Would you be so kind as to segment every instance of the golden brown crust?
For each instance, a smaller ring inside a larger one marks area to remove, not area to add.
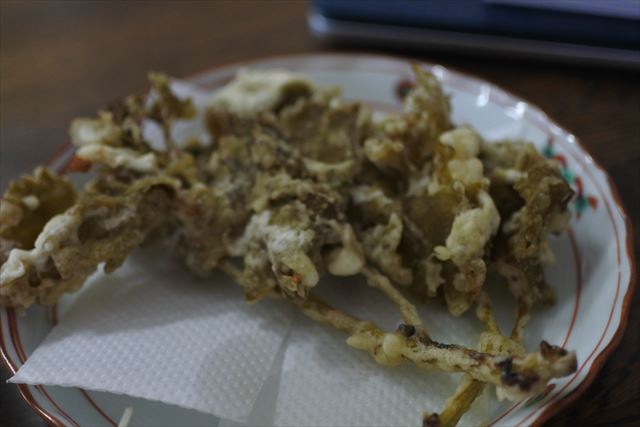
[[[204,275],[219,267],[243,287],[249,303],[268,297],[287,299],[309,317],[348,333],[347,344],[368,352],[378,364],[391,367],[408,360],[421,368],[466,373],[462,383],[440,414],[426,414],[425,425],[454,426],[486,383],[495,385],[499,397],[518,400],[542,390],[550,379],[575,371],[575,355],[543,342],[537,352],[525,353],[520,341],[534,303],[552,298],[541,272],[550,255],[546,235],[566,227],[567,205],[571,192],[554,165],[540,156],[529,144],[507,142],[488,145],[473,129],[451,125],[449,99],[433,75],[416,67],[416,85],[405,100],[405,113],[376,122],[362,105],[343,101],[336,89],[320,90],[299,76],[284,72],[248,73],[213,98],[205,116],[210,145],[174,141],[176,126],[201,119],[192,99],[176,96],[166,75],[151,75],[152,93],[148,99],[129,97],[100,113],[98,119],[78,119],[71,127],[72,139],[78,147],[76,170],[85,170],[94,163],[96,175],[77,198],[69,183],[42,170],[10,186],[0,212],[0,303],[24,309],[35,303],[53,303],[65,292],[75,291],[102,262],[107,273],[117,268],[131,251],[153,237],[175,250],[192,272]],[[366,320],[360,320],[315,297],[313,289],[325,274],[363,277],[397,306],[405,322],[396,332],[385,332]],[[443,299],[452,315],[460,315],[476,305],[479,319],[486,325],[476,350],[433,341],[402,286],[423,297]],[[489,268],[505,276],[517,301],[517,318],[509,338],[500,333],[483,290]],[[251,92],[243,102],[236,102],[244,89]],[[155,128],[158,141],[149,139]]]
[[[24,175],[21,179],[11,182],[8,188],[0,201],[0,239],[11,242],[16,247],[28,249],[32,246],[41,230],[50,218],[64,211],[74,203],[76,196],[74,188],[66,178],[55,175],[45,168],[38,167],[31,176]]]

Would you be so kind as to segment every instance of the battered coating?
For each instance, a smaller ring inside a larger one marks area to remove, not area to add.
[[[567,203],[573,194],[555,164],[539,155],[531,144],[519,141],[485,142],[471,127],[455,127],[450,118],[450,102],[434,75],[415,67],[416,85],[405,98],[404,113],[373,121],[371,112],[361,104],[342,100],[338,88],[318,88],[303,76],[280,70],[243,72],[226,87],[211,96],[206,112],[198,109],[191,98],[175,95],[168,76],[151,74],[152,89],[148,97],[128,97],[91,119],[77,119],[71,126],[71,138],[77,148],[73,170],[93,169],[95,177],[77,193],[67,180],[42,169],[11,184],[0,204],[0,304],[25,309],[34,303],[53,304],[63,293],[76,290],[101,264],[107,273],[117,268],[132,250],[151,239],[163,242],[196,274],[205,275],[219,267],[244,288],[248,303],[267,298],[285,298],[310,317],[348,333],[347,345],[368,352],[378,364],[392,367],[408,360],[421,368],[465,373],[464,379],[441,413],[425,413],[425,425],[454,426],[486,383],[495,385],[498,398],[517,401],[540,392],[552,378],[568,375],[576,369],[575,354],[543,342],[537,350],[528,354],[522,346],[522,333],[535,303],[553,301],[553,293],[543,277],[543,265],[553,259],[547,240],[547,234],[563,232],[568,222]],[[360,276],[398,307],[404,322],[396,331],[387,333],[368,321],[357,319],[316,298],[313,290],[325,275]],[[485,328],[476,350],[433,341],[417,313],[413,299],[440,298],[455,317],[474,307]],[[517,301],[517,318],[509,337],[498,331],[484,287],[488,270],[503,275]],[[206,124],[206,136],[177,142],[177,129],[199,120]]]

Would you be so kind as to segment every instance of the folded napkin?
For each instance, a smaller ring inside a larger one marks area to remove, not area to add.
[[[121,268],[111,275],[97,273],[88,280],[85,289],[62,319],[10,381],[20,383],[68,386],[131,395],[210,413],[217,416],[241,421],[247,418],[289,328],[292,308],[279,300],[249,306],[243,301],[242,290],[222,274],[198,280],[162,249],[145,248],[134,254]]]

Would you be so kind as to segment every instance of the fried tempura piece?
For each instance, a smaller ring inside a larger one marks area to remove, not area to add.
[[[495,144],[486,144],[483,148],[483,155],[488,166],[488,173],[498,189],[497,193],[506,216],[496,241],[494,256],[494,269],[508,281],[512,294],[518,298],[524,310],[539,301],[548,303],[554,300],[553,293],[545,281],[542,266],[554,260],[547,240],[549,233],[559,233],[566,229],[570,216],[567,205],[574,193],[562,177],[556,164],[540,155],[531,144],[520,142],[505,142]]]
[[[206,111],[198,108],[191,98],[177,95],[168,76],[151,74],[152,90],[148,97],[128,97],[100,113],[97,119],[78,119],[72,124],[71,135],[82,171],[94,164],[95,176],[77,198],[69,183],[42,170],[10,187],[0,208],[0,304],[25,309],[34,303],[54,303],[64,292],[73,291],[103,262],[107,273],[117,268],[131,251],[153,236],[175,250],[190,270],[203,276],[219,267],[243,287],[248,303],[267,297],[285,299],[316,320],[346,332],[348,345],[368,352],[378,364],[391,367],[408,360],[422,368],[465,373],[465,378],[439,415],[428,413],[424,421],[454,426],[486,383],[495,385],[499,397],[517,401],[543,389],[550,380],[575,370],[575,354],[543,342],[537,351],[526,354],[520,342],[534,302],[546,299],[549,290],[542,278],[542,264],[550,258],[545,234],[563,229],[569,192],[556,167],[525,144],[505,143],[490,147],[471,128],[452,126],[448,98],[433,75],[415,67],[416,85],[405,100],[405,113],[375,123],[365,107],[340,99],[337,89],[320,90],[301,76],[282,71],[246,72],[209,99]],[[385,332],[373,324],[337,310],[313,294],[325,274],[340,276],[360,275],[398,307],[404,323],[394,332]],[[478,302],[477,315],[486,327],[476,350],[432,340],[403,286],[425,297],[442,297],[453,315],[460,315]],[[509,338],[500,333],[483,290],[487,268],[493,268],[510,279],[509,287],[517,300],[517,318]],[[178,130],[188,125],[207,134],[178,142]]]
[[[254,278],[252,289],[256,289],[260,283],[277,283],[282,291],[294,299],[305,298],[309,290],[317,284],[325,268],[337,275],[347,275],[356,274],[363,265],[362,251],[356,241],[350,225],[344,223],[344,200],[329,187],[293,179],[285,175],[275,175],[261,184],[266,188],[272,188],[271,192],[263,193],[266,200],[260,203],[264,208],[255,212],[246,227],[244,235],[234,243],[232,254],[237,256],[247,253],[251,259],[245,259],[248,275]],[[269,275],[263,277],[267,265],[271,266]],[[263,261],[258,261],[260,249],[262,249]],[[275,275],[275,282],[269,279],[271,274]]]
[[[348,334],[347,344],[355,348],[369,352],[375,361],[383,366],[394,367],[407,360],[424,369],[437,369],[449,372],[465,372],[475,381],[494,384],[499,397],[517,401],[527,396],[540,392],[551,378],[562,377],[576,370],[576,354],[541,341],[538,352],[523,354],[520,346],[495,332],[488,332],[482,336],[480,346],[499,353],[512,355],[505,356],[473,350],[455,345],[439,343],[430,339],[418,326],[403,324],[393,333],[386,333],[372,323],[355,317],[336,309],[323,300],[310,293],[305,300],[294,303],[311,319],[327,324]],[[226,272],[241,286],[246,286],[242,273],[230,263],[221,263],[222,269]],[[371,270],[364,275],[377,274]],[[411,318],[414,314],[410,314],[404,318]],[[269,294],[277,298],[277,294]]]
[[[62,293],[77,290],[89,275],[103,262],[106,273],[112,271],[122,263],[130,251],[139,245],[150,232],[160,225],[164,219],[169,199],[167,192],[174,184],[169,180],[154,179],[137,182],[125,194],[113,197],[88,191],[81,194],[78,202],[63,212],[50,218],[36,239],[32,249],[12,249],[0,269],[0,295],[2,304],[24,309],[36,302],[44,304],[55,303]]]
[[[383,146],[396,145],[384,149],[385,154],[393,158],[398,157],[399,146],[389,141],[396,141],[402,144],[404,156],[404,163],[413,168],[420,169],[423,165],[433,154],[440,135],[451,128],[449,97],[445,93],[434,75],[414,65],[413,70],[416,80],[414,88],[407,94],[403,105],[404,113],[400,116],[391,116],[385,119],[382,124],[383,133],[373,145]],[[375,164],[382,165],[388,162],[374,160],[376,156],[368,156]],[[410,170],[407,166],[404,171],[409,172]]]
[[[210,104],[213,108],[229,111],[241,115],[250,116],[262,111],[279,111],[285,106],[300,98],[310,97],[316,90],[314,84],[303,75],[283,70],[272,70],[268,72],[246,69],[239,71],[234,79],[212,97]]]
[[[486,294],[482,293],[477,300],[476,316],[485,326],[485,331],[480,336],[478,347],[479,351],[505,356],[525,353],[522,343],[521,328],[525,327],[520,316],[517,318],[511,338],[504,336],[501,332],[496,322],[490,300]],[[445,402],[443,410],[439,413],[427,412],[423,413],[423,424],[430,427],[454,427],[460,419],[470,408],[474,401],[485,388],[485,383],[474,379],[469,375],[465,373],[454,393]]]
[[[347,344],[355,348],[369,352],[376,362],[384,366],[393,367],[407,360],[424,369],[437,369],[449,372],[465,372],[476,380],[496,385],[498,395],[513,401],[519,401],[525,397],[542,391],[551,378],[562,377],[576,370],[576,355],[542,341],[537,352],[520,355],[502,356],[479,352],[455,345],[438,343],[417,333],[414,327],[403,327],[392,333],[385,333],[373,324],[356,319],[334,309],[324,302],[310,297],[299,307],[311,318],[330,324],[350,334]]]
[[[386,250],[376,249],[376,244],[365,244],[365,250],[372,254],[371,258],[382,271],[400,284],[411,284],[416,293],[433,298],[441,287],[450,311],[458,316],[468,309],[482,288],[486,274],[486,248],[498,229],[501,218],[489,193],[489,182],[485,175],[480,157],[482,142],[478,134],[467,128],[453,129],[448,117],[450,103],[431,74],[416,71],[417,79],[415,88],[409,93],[405,101],[405,112],[401,117],[388,117],[364,143],[365,156],[383,176],[399,183],[383,196],[401,201],[402,209],[390,210],[369,230],[378,232],[371,240],[380,242],[384,239],[390,241],[381,246]],[[376,185],[371,193],[375,195]]]
[[[500,217],[493,200],[488,193],[489,181],[484,177],[482,164],[479,158],[481,142],[479,135],[467,128],[459,128],[443,133],[436,147],[432,170],[423,178],[411,186],[405,198],[407,217],[414,227],[405,227],[406,254],[412,261],[415,279],[412,286],[419,292],[434,297],[439,288],[443,288],[448,308],[453,315],[460,315],[467,310],[480,292],[484,283],[487,269],[485,261],[486,248],[498,229]]]
[[[0,240],[5,241],[6,247],[15,247],[23,249],[30,249],[47,221],[52,217],[62,212],[72,205],[76,197],[75,190],[66,178],[56,176],[45,168],[37,167],[32,176],[25,175],[21,179],[11,182],[0,203]],[[0,256],[0,264],[4,261],[4,257]]]
[[[347,214],[352,225],[361,243],[367,259],[395,282],[405,286],[411,283],[412,279],[411,269],[403,265],[399,249],[405,225],[402,219],[402,207],[400,201],[395,200],[374,185],[356,185],[349,190],[350,204]]]

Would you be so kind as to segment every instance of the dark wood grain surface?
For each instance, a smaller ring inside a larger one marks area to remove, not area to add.
[[[121,95],[144,89],[148,70],[162,70],[176,76],[183,76],[217,65],[269,55],[327,50],[355,50],[357,46],[346,47],[326,46],[313,40],[306,27],[307,2],[298,1],[274,2],[259,1],[163,2],[22,2],[0,1],[0,187],[4,189],[9,179],[46,161],[67,138],[67,125],[77,115],[90,115],[99,107]],[[617,185],[631,217],[636,223],[640,215],[640,76],[633,72],[466,56],[454,56],[441,53],[387,51],[439,63],[486,78],[538,105],[579,137],[597,160],[606,168]],[[640,418],[640,291],[633,300],[627,329],[618,346],[586,393],[547,423],[551,426],[578,425],[638,425]],[[0,387],[0,426],[40,426],[45,423],[21,400],[14,385],[4,383],[10,372],[2,367]],[[636,224],[634,253],[638,256],[638,229]]]

